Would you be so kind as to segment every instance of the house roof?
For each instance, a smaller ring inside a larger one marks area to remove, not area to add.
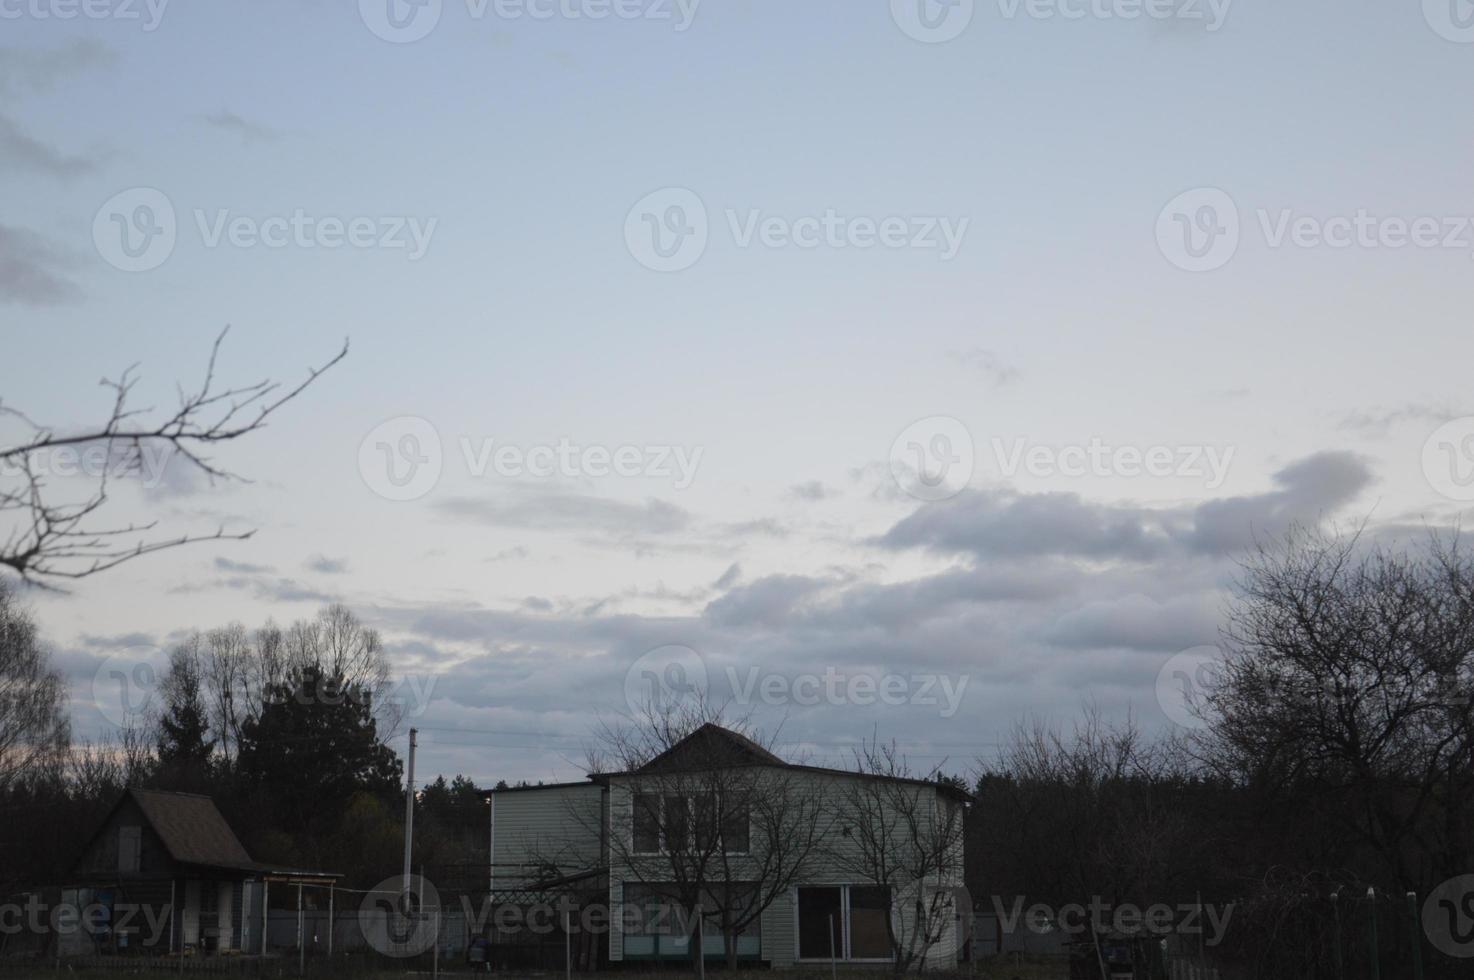
[[[163,842],[170,855],[176,862],[225,868],[254,869],[255,865],[250,856],[211,798],[203,795],[150,790],[130,789],[129,793]]]
[[[743,734],[709,723],[705,723],[656,757],[634,771],[647,774],[702,768],[760,765],[786,766],[783,760]]]
[[[337,879],[342,876],[336,873],[286,868],[254,861],[210,797],[198,794],[130,788],[122,795],[89,841],[94,840],[108,824],[113,814],[125,801],[132,799],[163,844],[171,859],[180,864],[293,878]]]
[[[625,773],[592,774],[589,778],[602,780],[609,777],[646,775],[734,766],[771,766],[792,770],[867,779],[876,779],[932,787],[942,794],[964,802],[974,802],[973,795],[952,785],[932,780],[789,763],[742,734],[711,723],[706,723],[665,751],[642,766]]]

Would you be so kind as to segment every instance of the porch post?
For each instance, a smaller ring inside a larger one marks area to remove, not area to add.
[[[305,954],[304,935],[304,919],[302,885],[299,880],[297,887],[297,943],[299,954],[299,975],[303,975]]]
[[[334,926],[334,906],[335,882],[330,882],[329,887],[328,920],[327,954],[331,957],[333,950]]]
[[[261,955],[265,955],[267,951],[267,941],[269,921],[269,878],[263,878],[262,887],[262,898],[261,909],[262,913],[261,934]]]

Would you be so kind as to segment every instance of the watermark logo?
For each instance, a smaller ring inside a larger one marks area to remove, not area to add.
[[[1423,0],[1423,9],[1425,18],[1430,27],[1442,38],[1457,43],[1474,43],[1474,3],[1469,0]]]
[[[374,493],[390,501],[405,502],[422,498],[438,484],[443,466],[443,453],[439,433],[430,421],[414,416],[401,416],[386,421],[375,428],[361,442],[358,455],[359,472],[364,482]]]
[[[722,213],[725,220],[719,224],[730,236],[733,246],[741,251],[756,247],[774,250],[901,250],[934,251],[942,262],[954,260],[962,248],[971,220],[966,217],[891,214],[883,217],[843,214],[835,208],[796,216],[770,213],[758,208],[725,208]],[[713,228],[704,200],[694,192],[684,188],[666,188],[643,197],[627,214],[624,227],[625,242],[630,253],[641,265],[658,272],[680,272],[696,264],[704,256]]]
[[[236,214],[229,209],[194,209],[190,212],[203,248],[334,250],[342,249],[404,251],[409,261],[419,261],[427,252],[439,220],[397,215],[344,217],[312,214],[299,207],[290,213],[260,217]],[[173,255],[180,233],[176,211],[169,197],[155,188],[137,187],[119,193],[100,206],[93,221],[93,241],[101,257],[114,267],[127,272],[145,272],[159,267]]]
[[[1424,930],[1431,943],[1446,955],[1457,958],[1474,958],[1474,874],[1455,877],[1444,882],[1428,895],[1424,903],[1421,917]]]
[[[410,875],[407,880],[403,875],[386,878],[368,892],[360,904],[358,919],[361,933],[369,946],[382,955],[397,958],[411,958],[429,951],[435,943],[443,913],[437,888],[427,879],[418,875]]]
[[[680,645],[667,645],[650,650],[638,658],[625,673],[624,687],[627,707],[637,716],[653,708],[682,702],[705,694],[708,689],[708,677],[706,665],[702,657],[692,648]]]
[[[129,726],[152,714],[157,704],[162,656],[158,651],[148,647],[131,647],[121,652],[107,657],[92,675],[92,701],[105,720],[121,728]]]
[[[172,444],[162,443],[115,441],[101,439],[90,443],[36,450],[0,461],[0,479],[22,479],[30,477],[84,478],[113,480],[134,479],[146,490],[155,490],[164,483],[170,464],[176,457],[183,459]],[[181,465],[193,466],[186,460]]]
[[[1448,421],[1433,432],[1425,443],[1422,452],[1422,464],[1425,477],[1434,490],[1452,500],[1464,502],[1474,501],[1474,415]]]
[[[1035,445],[1020,437],[1009,443],[999,437],[990,440],[996,464],[1003,477],[1014,478],[1021,472],[1036,478],[1135,477],[1171,478],[1201,480],[1208,490],[1218,490],[1226,480],[1237,448],[1199,445],[1111,446],[1096,436],[1087,444],[1064,446]]]
[[[359,10],[362,21],[375,36],[386,41],[399,44],[412,43],[428,36],[439,23],[442,13],[442,0],[359,0]]]
[[[918,672],[905,674],[825,667],[821,672],[779,672],[753,665],[743,668],[728,665],[718,676],[727,686],[721,697],[739,706],[798,707],[832,706],[837,707],[905,706],[935,708],[943,719],[957,715],[971,677]],[[632,664],[625,677],[626,703],[637,716],[651,709],[709,695],[711,678],[705,659],[691,647],[670,645],[650,650]]]
[[[962,492],[968,485],[974,472],[975,454],[973,441],[967,428],[956,418],[935,416],[912,423],[893,442],[890,452],[890,465],[893,478],[902,491],[920,500],[934,502],[951,498]]]
[[[669,187],[649,193],[632,207],[626,217],[624,231],[626,245],[631,255],[643,266],[656,272],[676,272],[691,268],[704,254],[709,240],[709,221],[704,202],[695,192],[685,188]]]
[[[79,18],[94,21],[138,22],[144,32],[151,33],[159,28],[170,0],[0,0],[0,20],[7,20],[70,21]]]
[[[1100,935],[1112,932],[1134,936],[1202,936],[1205,946],[1214,947],[1222,942],[1235,909],[1233,902],[1222,905],[1184,903],[1174,906],[1160,903],[1147,908],[1131,903],[1110,903],[1100,896],[1093,896],[1088,903],[1072,903],[1057,907],[1040,902],[1025,907],[1026,898],[1017,896],[1010,907],[999,897],[994,895],[991,902],[1004,934],[1013,935],[1025,930],[1041,937],[1059,931],[1071,936],[1086,934]]]
[[[1170,658],[1159,671],[1156,682],[1156,695],[1159,706],[1171,721],[1181,727],[1191,729],[1203,729],[1206,723],[1200,715],[1208,699],[1223,683],[1224,660],[1222,652],[1218,647],[1205,645],[1182,651]]]
[[[908,36],[915,40],[930,44],[944,43],[956,39],[967,29],[975,14],[975,0],[890,0],[891,16],[898,27]]]
[[[1144,18],[1160,22],[1173,21],[1184,23],[1202,21],[1208,34],[1221,30],[1234,0],[997,0],[999,10],[1005,20],[1014,20],[1022,14],[1032,19],[1078,21],[1089,19],[1105,21],[1132,21]]]
[[[1156,222],[1156,238],[1159,249],[1165,258],[1180,269],[1192,272],[1206,272],[1221,268],[1233,258],[1239,247],[1241,235],[1240,215],[1236,204],[1225,191],[1215,188],[1198,188],[1180,194],[1163,208]]]
[[[177,218],[172,202],[163,192],[151,187],[135,187],[116,194],[101,206],[95,214],[92,231],[94,244],[100,256],[109,264],[125,272],[145,272],[159,267],[172,255],[177,241]]]

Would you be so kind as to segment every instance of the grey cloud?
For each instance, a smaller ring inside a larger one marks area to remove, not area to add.
[[[1062,646],[1084,649],[1117,648],[1151,651],[1173,652],[1214,642],[1219,632],[1221,597],[1213,594],[1197,594],[1158,600],[1140,593],[1117,598],[1092,601],[1063,614],[1044,632],[1047,639]]]
[[[1147,560],[1159,555],[1171,544],[1171,514],[1087,502],[1076,493],[1024,494],[1008,490],[981,490],[960,495],[950,501],[920,508],[881,536],[877,543],[892,549],[923,547],[942,552],[969,553],[982,557],[1066,556],[1085,558]]]
[[[1338,428],[1371,436],[1385,436],[1396,426],[1408,422],[1424,422],[1436,425],[1469,414],[1445,404],[1436,405],[1431,403],[1409,402],[1397,407],[1383,407],[1352,411],[1342,416],[1338,423]]]
[[[788,490],[788,496],[799,500],[812,502],[823,500],[834,495],[834,491],[824,485],[821,481],[813,480],[794,485]]]
[[[1205,502],[1195,509],[1191,543],[1197,550],[1223,554],[1251,546],[1256,537],[1281,535],[1292,523],[1319,523],[1351,502],[1374,481],[1370,466],[1364,458],[1350,452],[1328,451],[1315,454],[1285,467],[1272,476],[1279,488],[1265,493]]]
[[[1060,556],[1101,561],[1150,561],[1182,550],[1220,555],[1251,546],[1256,536],[1279,534],[1293,522],[1317,523],[1352,502],[1373,480],[1366,460],[1349,452],[1321,452],[1291,464],[1274,474],[1276,490],[1206,502],[1195,507],[1155,508],[1092,503],[1073,493],[1026,494],[1004,489],[971,490],[950,501],[921,507],[882,535],[876,543],[891,549],[920,547],[943,553],[970,554],[979,558],[1010,558]]]
[[[1020,372],[1014,367],[1003,360],[995,351],[977,347],[948,353],[951,359],[983,375],[992,387],[1002,387],[1011,383],[1019,378]]]
[[[223,109],[219,112],[199,117],[201,121],[210,126],[239,136],[243,142],[263,142],[275,140],[278,134],[272,129],[245,119],[236,113],[227,109]]]
[[[347,570],[347,559],[336,559],[318,554],[308,559],[305,566],[308,570],[323,574],[344,574]]]
[[[718,626],[737,627],[762,626],[776,628],[783,624],[798,605],[830,584],[825,580],[793,575],[774,575],[759,579],[750,584],[732,590],[706,607],[705,616]]]
[[[0,300],[40,306],[68,303],[78,300],[82,294],[80,288],[67,276],[75,263],[73,257],[34,232],[0,224]],[[3,132],[3,120],[0,120],[0,132]]]
[[[275,570],[270,566],[235,561],[224,557],[217,556],[213,562],[215,568],[220,571],[239,574],[258,574],[269,573]]]
[[[118,61],[115,51],[93,41],[79,41],[63,47],[41,50],[17,47],[0,48],[0,94],[14,96],[25,90],[36,93],[43,93],[51,90],[64,78],[97,68],[110,67]]]
[[[724,591],[735,585],[742,578],[742,572],[740,564],[733,562],[713,584],[712,588]]]
[[[117,649],[135,647],[155,647],[159,646],[159,640],[152,634],[141,632],[131,632],[122,634],[104,635],[82,634],[80,640],[83,646],[91,650]]]
[[[548,489],[533,495],[526,494],[498,497],[456,497],[437,502],[434,506],[443,515],[488,526],[551,531],[594,531],[614,536],[671,534],[689,527],[691,517],[684,509],[662,500],[651,499],[639,504]]]
[[[98,160],[90,157],[68,155],[25,132],[10,118],[0,115],[0,168],[15,173],[35,173],[64,179],[68,179],[94,172],[98,167]]]

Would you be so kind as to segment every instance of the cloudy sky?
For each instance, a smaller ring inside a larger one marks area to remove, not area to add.
[[[262,432],[215,455],[252,482],[212,483],[176,460],[117,491],[111,515],[179,532],[258,528],[252,540],[168,552],[31,602],[72,683],[78,730],[106,733],[91,681],[105,663],[159,662],[182,633],[229,623],[287,622],[342,600],[383,633],[424,746],[421,769],[507,780],[574,778],[590,728],[651,684],[706,686],[750,704],[789,752],[838,763],[858,736],[896,737],[917,763],[966,770],[1027,712],[1067,721],[1086,698],[1155,727],[1173,724],[1158,681],[1216,639],[1236,552],[1292,522],[1370,522],[1389,535],[1455,521],[1474,496],[1471,300],[1474,34],[1454,1],[1350,6],[1325,0],[958,0],[496,0],[204,3],[0,0],[0,299],[2,400],[61,430],[104,417],[109,394],[95,383],[138,363],[137,405],[167,407],[202,371],[213,338],[229,323],[221,380],[298,379],[351,338],[351,354]]]

